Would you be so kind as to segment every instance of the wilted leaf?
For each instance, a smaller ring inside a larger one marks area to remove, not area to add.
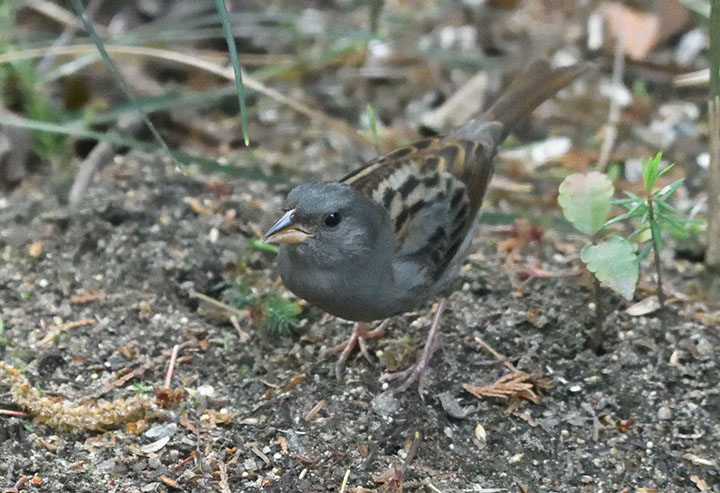
[[[632,299],[639,276],[639,268],[635,245],[623,238],[615,236],[598,245],[587,245],[581,251],[581,260],[587,265],[589,270],[594,273],[598,280],[628,300]]]
[[[558,202],[562,208],[564,216],[576,229],[588,235],[593,235],[602,228],[610,212],[614,190],[612,183],[604,174],[597,172],[570,175],[560,184]]]
[[[631,316],[642,316],[647,315],[656,311],[660,309],[661,307],[659,300],[657,296],[649,296],[641,301],[632,305],[626,309],[626,313]]]
[[[541,388],[546,388],[550,385],[544,378],[538,375],[534,375],[521,372],[515,372],[503,376],[494,382],[487,386],[477,386],[469,384],[462,384],[463,388],[478,398],[487,397],[497,397],[505,399],[512,397],[528,400],[536,404],[540,403],[540,396],[533,389],[534,387]]]

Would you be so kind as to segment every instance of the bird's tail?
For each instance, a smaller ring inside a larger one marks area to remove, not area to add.
[[[531,64],[517,76],[511,84],[490,107],[478,117],[469,121],[461,126],[452,134],[458,137],[478,140],[490,133],[494,135],[497,144],[503,140],[517,123],[534,110],[538,105],[584,73],[590,68],[590,64],[585,63],[554,69],[545,58]]]

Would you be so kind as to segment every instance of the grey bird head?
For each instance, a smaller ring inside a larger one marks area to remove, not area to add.
[[[377,247],[379,238],[390,237],[385,231],[388,227],[385,211],[353,187],[335,182],[314,182],[300,185],[291,190],[285,204],[285,214],[266,232],[264,242],[279,244],[294,261],[324,269],[331,269],[341,266],[351,266],[360,260],[364,263]]]

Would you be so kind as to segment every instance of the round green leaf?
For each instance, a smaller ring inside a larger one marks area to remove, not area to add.
[[[589,173],[569,175],[560,185],[559,190],[558,202],[562,208],[564,216],[576,229],[588,235],[593,235],[602,228],[609,214],[614,190],[612,183],[606,175],[598,172],[589,172]]]
[[[594,274],[599,281],[628,300],[632,299],[639,276],[639,264],[635,245],[622,237],[615,236],[597,245],[586,245],[581,251],[581,259]]]

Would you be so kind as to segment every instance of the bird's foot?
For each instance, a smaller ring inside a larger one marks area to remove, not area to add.
[[[427,360],[422,356],[412,365],[406,369],[396,372],[385,374],[380,377],[380,382],[386,382],[400,381],[403,382],[394,389],[395,392],[402,392],[408,389],[411,385],[417,381],[418,385],[418,391],[422,398],[425,380],[425,369],[427,365]]]
[[[345,342],[333,348],[332,352],[341,352],[335,367],[336,377],[340,380],[347,362],[354,349],[359,345],[360,352],[368,361],[372,363],[370,356],[367,349],[367,340],[379,338],[384,336],[389,319],[384,321],[375,329],[368,331],[363,323],[359,322],[355,323],[353,328],[353,332],[350,338]]]
[[[388,374],[381,376],[380,381],[401,381],[402,383],[393,390],[396,392],[401,392],[406,390],[417,381],[419,395],[423,398],[423,393],[425,381],[425,370],[436,348],[436,341],[439,331],[441,316],[445,306],[445,300],[443,297],[438,304],[435,314],[422,354],[413,365],[404,370]]]

